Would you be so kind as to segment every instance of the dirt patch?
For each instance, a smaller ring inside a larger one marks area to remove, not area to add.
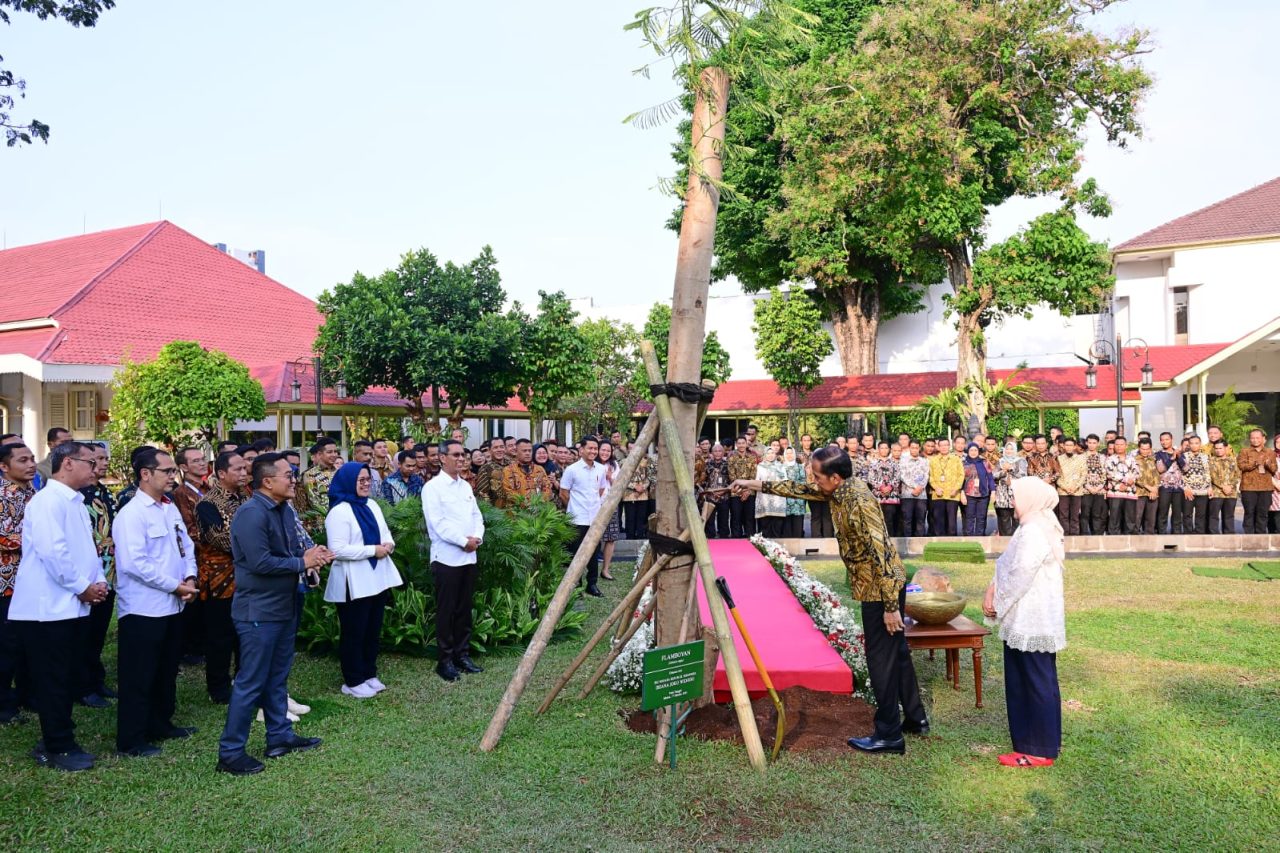
[[[864,701],[850,695],[813,691],[803,687],[793,687],[779,693],[786,711],[787,727],[783,743],[784,751],[805,752],[850,751],[846,741],[851,737],[871,734],[874,728],[874,708]],[[705,740],[724,740],[742,743],[735,711],[727,705],[710,705],[691,712],[685,722],[685,734]],[[752,706],[764,748],[771,751],[776,732],[777,712],[768,695],[752,701]],[[631,731],[653,735],[656,731],[654,714],[633,710],[620,712]]]

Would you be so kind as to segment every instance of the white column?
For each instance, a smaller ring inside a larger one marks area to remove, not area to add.
[[[38,459],[43,459],[47,452],[45,440],[44,405],[43,382],[23,374],[22,379],[22,420],[21,431],[25,441]]]

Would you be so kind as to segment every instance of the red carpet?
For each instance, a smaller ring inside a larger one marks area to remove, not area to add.
[[[830,645],[775,570],[748,540],[712,540],[709,544],[716,575],[726,579],[738,609],[777,691],[800,685],[816,691],[849,694],[854,689],[851,669]],[[749,693],[754,699],[768,692],[730,614],[726,611]],[[717,665],[713,686],[717,703],[731,700],[722,658]],[[713,625],[709,609],[700,583],[698,600],[704,625]]]

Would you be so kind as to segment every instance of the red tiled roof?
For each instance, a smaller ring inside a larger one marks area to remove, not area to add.
[[[1150,347],[1148,357],[1153,369],[1154,382],[1166,382],[1190,368],[1216,354],[1231,345],[1230,343],[1217,343],[1179,346],[1158,346]],[[1136,384],[1141,382],[1141,370],[1144,364],[1143,352],[1127,347],[1124,354],[1124,380],[1126,384]],[[1114,381],[1114,373],[1110,373],[1112,383]],[[1098,379],[1101,385],[1101,372]]]
[[[1137,236],[1115,247],[1114,252],[1125,252],[1147,248],[1174,246],[1262,236],[1280,236],[1280,177],[1175,219]]]
[[[315,396],[314,375],[309,364],[302,366],[295,360],[249,368],[251,375],[263,385],[267,405],[292,402],[292,384],[296,379],[300,386],[300,405],[314,404]],[[339,399],[332,388],[322,388],[322,406],[354,406],[402,409],[408,405],[393,389],[382,387],[371,387],[357,398]],[[481,406],[469,407],[468,411],[482,411],[507,412],[527,416],[527,409],[517,396],[512,396],[504,407],[497,409]]]
[[[322,319],[312,300],[267,277],[171,223],[161,222],[0,251],[0,286],[24,294],[24,299],[10,301],[0,321],[52,316],[61,327],[35,357],[50,363],[116,365],[126,358],[146,361],[172,340],[195,340],[250,365],[276,362],[308,355]],[[0,334],[0,349],[7,349],[13,333]],[[30,347],[31,337],[19,342]]]
[[[955,371],[942,372],[908,373],[829,377],[803,397],[800,403],[801,409],[858,410],[874,410],[908,408],[918,403],[921,398],[955,386]],[[1104,403],[1114,400],[1114,373],[1109,365],[1098,367],[1097,388],[1085,389],[1085,366],[1067,367],[1027,368],[1020,371],[1016,381],[1038,383],[1044,403]],[[708,413],[729,412],[785,411],[788,406],[786,395],[773,380],[730,380],[719,387]],[[991,382],[1007,377],[1016,371],[1008,370],[988,371]],[[1125,401],[1139,401],[1139,391],[1125,389]]]
[[[56,336],[60,334],[58,329],[51,327],[28,329],[0,332],[0,353],[7,354],[19,354],[38,359]]]

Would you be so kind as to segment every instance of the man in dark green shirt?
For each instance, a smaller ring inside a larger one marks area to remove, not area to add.
[[[849,739],[850,746],[865,752],[905,753],[904,731],[921,734],[929,730],[906,638],[901,613],[905,603],[905,568],[887,531],[878,501],[864,482],[854,478],[850,457],[838,447],[825,447],[812,454],[810,462],[814,483],[782,481],[737,480],[731,485],[735,494],[753,491],[829,504],[841,555],[844,560],[853,597],[860,602],[870,680],[877,704],[874,735]],[[901,703],[906,721],[898,710]]]

